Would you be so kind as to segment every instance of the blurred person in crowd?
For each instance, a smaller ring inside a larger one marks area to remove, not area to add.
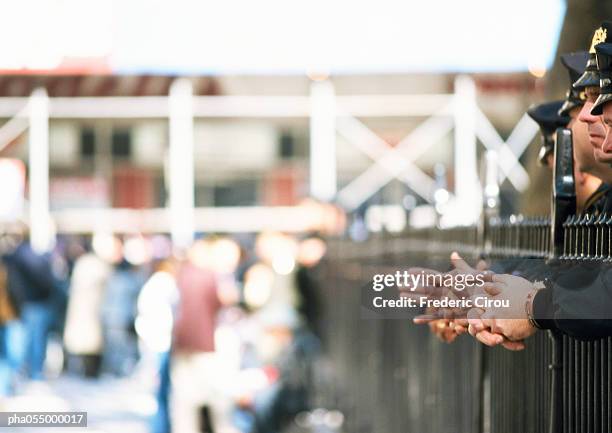
[[[322,302],[320,298],[320,292],[317,280],[313,274],[313,270],[320,262],[326,252],[326,246],[324,240],[317,236],[310,236],[300,242],[298,249],[298,254],[297,258],[298,268],[296,274],[296,284],[300,299],[298,311],[302,316],[306,325],[318,338],[322,337],[321,321],[322,311]]]
[[[66,367],[67,356],[53,356],[53,353],[61,353],[63,346],[64,324],[65,326],[69,291],[72,272],[75,262],[79,256],[85,253],[85,246],[88,241],[84,238],[67,235],[58,235],[55,245],[50,255],[51,264],[51,268],[56,281],[56,288],[50,300],[51,315],[52,319],[49,325],[49,348],[51,355],[50,361],[48,364],[48,372],[53,375],[59,374],[62,368]]]
[[[104,332],[104,343],[103,370],[117,376],[127,376],[132,372],[138,360],[138,342],[134,326],[136,316],[138,295],[146,277],[143,267],[150,259],[150,244],[141,235],[125,239],[123,246],[123,256],[120,262],[116,264],[106,284],[102,308],[102,320]]]
[[[122,246],[120,240],[112,235],[97,234],[93,236],[92,245],[93,250],[88,251],[77,259],[73,271],[69,291],[68,305],[64,333],[64,341],[65,347],[70,357],[68,365],[70,369],[74,365],[73,360],[78,364],[74,367],[88,377],[99,377],[104,342],[101,311],[105,288],[112,271],[112,264],[118,262],[122,255]]]
[[[339,206],[317,200],[311,197],[302,199],[298,205],[309,224],[306,231],[318,232],[327,235],[336,235],[344,232],[347,224],[347,217],[345,211]]]
[[[153,353],[156,359],[158,381],[155,396],[156,394],[157,409],[151,420],[151,433],[170,433],[171,429],[169,406],[171,383],[170,371],[172,336],[176,310],[179,299],[179,294],[176,282],[176,263],[171,259],[164,259],[157,262],[154,267],[154,272],[143,286],[138,298],[138,314],[135,326],[137,332],[147,350]]]
[[[61,337],[63,334],[63,328],[65,323],[68,298],[68,293],[70,285],[70,280],[75,261],[81,255],[85,253],[85,241],[82,239],[71,237],[58,236],[57,242],[51,254],[51,267],[57,283],[57,288],[51,300],[51,304],[53,313],[53,320],[50,331],[56,333]]]
[[[296,308],[300,301],[296,285],[295,275],[296,269],[296,261],[298,250],[298,245],[296,240],[291,236],[282,233],[272,232],[264,232],[259,235],[256,241],[256,253],[260,261],[256,266],[267,266],[272,272],[272,283],[269,287],[269,293],[260,293],[255,296],[263,303],[259,306],[266,304],[276,304],[287,305]],[[245,296],[254,295],[245,292]],[[245,291],[251,288],[245,287]]]
[[[243,295],[242,293],[244,304],[250,309],[258,309],[268,303],[271,296],[273,284],[275,279],[275,275],[272,269],[267,265],[260,262],[256,262],[249,267],[244,274]]]
[[[4,257],[8,281],[8,289],[20,318],[25,334],[24,365],[29,378],[36,380],[44,379],[44,365],[46,354],[48,332],[52,317],[52,307],[50,301],[56,289],[56,282],[51,269],[49,254],[38,254],[30,245],[26,225],[19,225],[17,236],[19,240],[15,249],[7,253]]]
[[[313,363],[320,350],[318,339],[309,331],[302,326],[298,314],[292,307],[285,305],[270,305],[253,314],[252,320],[263,330],[255,342],[255,357],[245,358],[243,369],[236,379],[234,423],[245,433],[274,433],[282,431],[298,413],[310,409],[309,385],[312,381],[312,371]]]
[[[214,260],[213,253],[213,242],[209,240],[196,240],[188,251],[186,260],[181,266],[177,275],[177,284],[179,291],[179,301],[174,332],[171,376],[173,385],[172,400],[172,426],[174,431],[185,433],[195,433],[211,427],[216,431],[227,423],[228,419],[218,387],[223,366],[219,364],[215,352],[215,331],[218,314],[222,306],[217,278],[212,268]]]
[[[242,251],[238,243],[230,238],[217,238],[212,245],[212,270],[216,273],[219,286],[219,295],[223,304],[230,305],[237,303],[239,299],[239,294],[237,286],[237,277],[236,273],[242,257]]]
[[[19,322],[16,309],[9,294],[8,287],[8,276],[7,269],[0,260],[0,397],[5,397],[11,395],[14,391],[14,386],[20,366],[22,357],[23,335],[23,328]],[[4,250],[5,242],[2,242],[2,246],[0,246],[0,251]]]

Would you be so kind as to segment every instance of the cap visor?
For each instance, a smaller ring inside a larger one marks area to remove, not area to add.
[[[603,105],[611,101],[612,101],[612,94],[600,94],[593,106],[591,110],[591,114],[594,115],[601,115],[603,112]]]
[[[584,104],[580,103],[580,104],[574,101],[570,100],[565,100],[565,101],[561,107],[558,112],[558,115],[564,117],[569,116],[570,111],[575,108],[579,107]]]
[[[548,166],[547,159],[547,157],[553,152],[554,148],[546,145],[542,145],[539,151],[538,158],[540,165],[544,166]]]
[[[585,71],[578,79],[577,81],[573,83],[573,88],[580,88],[596,86],[599,87],[599,73],[596,71]]]

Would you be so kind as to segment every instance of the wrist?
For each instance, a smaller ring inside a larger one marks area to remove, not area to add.
[[[525,301],[525,313],[530,324],[533,328],[538,329],[542,329],[536,320],[534,313],[534,300],[540,290],[547,288],[544,283],[537,281],[533,283],[533,288],[528,294]]]

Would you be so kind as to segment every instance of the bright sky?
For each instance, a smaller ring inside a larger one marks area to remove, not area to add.
[[[86,65],[98,65],[118,73],[133,72],[137,73],[250,74],[304,73],[309,71],[341,73],[430,72],[505,72],[547,68],[552,64],[566,8],[564,0],[315,0],[303,1],[281,0],[87,0],[23,0],[5,5],[0,33],[0,69],[56,69],[65,66],[71,58],[88,58]]]

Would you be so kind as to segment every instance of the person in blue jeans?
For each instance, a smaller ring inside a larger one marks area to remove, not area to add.
[[[19,370],[23,363],[23,358],[25,346],[25,334],[24,329],[19,320],[13,319],[0,325],[0,396],[4,397],[13,395],[15,388],[15,383]]]
[[[171,351],[167,351],[159,354],[159,368],[158,372],[159,378],[159,384],[155,394],[157,405],[157,410],[151,420],[151,433],[171,433],[171,424],[169,410],[169,401],[171,385],[170,367]]]
[[[29,378],[33,380],[44,380],[44,366],[46,355],[48,333],[52,319],[51,307],[48,303],[42,302],[27,302],[22,305],[21,312],[21,321],[24,328],[26,341],[25,360],[25,364]]]
[[[8,292],[18,314],[25,333],[25,341],[24,366],[29,378],[36,380],[43,379],[43,374],[47,343],[47,336],[52,316],[50,301],[56,287],[55,278],[51,269],[50,260],[48,255],[35,252],[26,237],[21,240],[13,250],[5,254],[3,258],[7,273],[7,282]]]
[[[170,433],[172,429],[170,417],[169,406],[171,387],[171,366],[172,331],[179,295],[175,277],[175,263],[170,259],[157,261],[154,266],[155,271],[140,291],[137,303],[137,309],[138,313],[136,330],[143,343],[143,347],[154,353],[157,364],[158,385],[155,391],[155,397],[157,404],[157,409],[150,421],[150,432],[155,433]]]

